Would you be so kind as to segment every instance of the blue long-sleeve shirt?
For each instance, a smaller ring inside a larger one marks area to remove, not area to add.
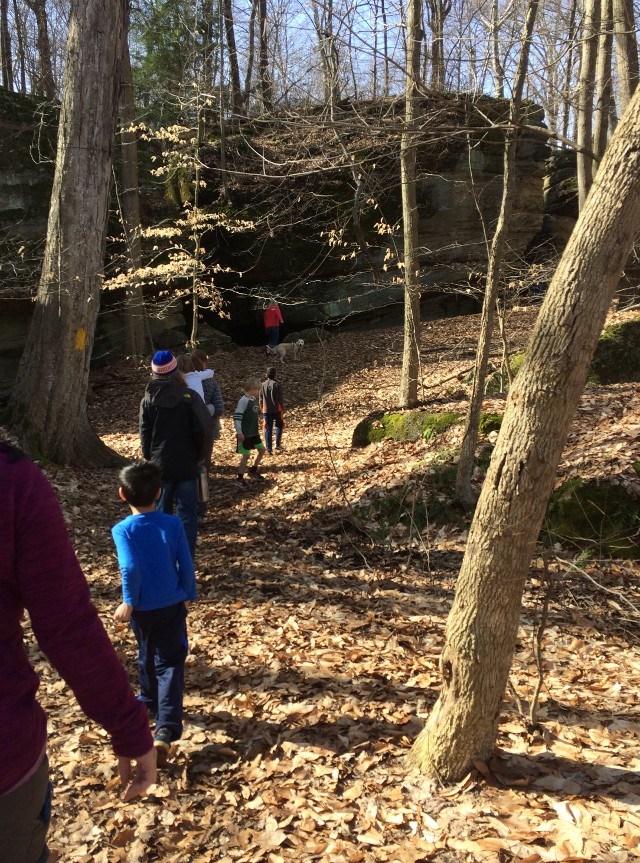
[[[182,523],[178,517],[158,511],[148,513],[132,515],[115,525],[112,530],[122,577],[123,601],[137,610],[146,611],[165,607],[187,600],[196,599],[196,587],[194,566]]]

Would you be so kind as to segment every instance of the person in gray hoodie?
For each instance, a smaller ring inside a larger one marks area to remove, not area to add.
[[[182,521],[192,555],[194,559],[198,524],[198,498],[197,481],[199,470],[210,450],[212,438],[212,421],[203,401],[197,393],[186,386],[177,368],[177,361],[170,351],[157,351],[151,365],[153,378],[147,386],[140,407],[140,439],[143,458],[155,463],[160,469],[162,486],[157,508],[169,514],[175,513]]]

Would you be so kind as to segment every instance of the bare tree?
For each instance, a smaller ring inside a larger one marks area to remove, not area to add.
[[[477,350],[472,391],[456,477],[456,494],[466,506],[471,507],[475,502],[471,484],[482,404],[484,396],[486,376],[498,290],[504,259],[507,235],[516,191],[516,152],[518,137],[518,126],[521,120],[523,91],[525,84],[532,38],[538,7],[538,0],[529,0],[528,8],[522,35],[520,52],[509,112],[509,122],[505,135],[503,185],[500,213],[490,249],[479,341]]]
[[[139,189],[137,139],[134,127],[135,121],[135,111],[131,65],[128,42],[125,42],[122,69],[122,83],[120,97],[120,138],[122,158],[121,171],[122,188],[121,201],[122,223],[126,241],[130,272],[134,274],[142,265],[140,201]],[[125,305],[126,323],[126,351],[129,356],[142,356],[144,352],[145,322],[145,314],[142,288],[133,275],[133,283],[127,288]]]
[[[404,264],[404,333],[403,356],[399,403],[407,407],[414,406],[417,401],[419,366],[419,340],[420,306],[418,242],[418,213],[416,195],[416,164],[418,93],[418,84],[420,72],[420,47],[423,35],[420,23],[420,0],[407,0],[405,111],[405,117],[400,154],[403,220]]]
[[[229,65],[229,72],[230,76],[232,104],[234,113],[241,114],[244,112],[244,107],[240,79],[237,46],[236,48],[235,30],[232,0],[220,0],[220,12],[226,36],[227,46],[227,57]]]
[[[594,156],[600,161],[607,146],[611,104],[613,92],[611,71],[612,63],[613,28],[613,0],[602,0],[602,11],[596,70],[596,79],[597,85],[595,107],[593,143]]]
[[[593,106],[601,11],[601,0],[586,0],[582,42],[577,119],[577,164],[579,207],[583,207],[593,180]]]
[[[606,152],[595,183],[553,279],[534,328],[523,365],[509,396],[502,427],[472,524],[446,632],[446,642],[440,662],[443,684],[439,699],[411,751],[409,761],[443,782],[459,780],[475,763],[489,760],[494,743],[517,635],[523,589],[558,464],[606,315],[640,223],[640,93],[636,93]]]
[[[613,6],[618,74],[618,84],[620,112],[624,112],[637,86],[639,78],[639,70],[638,49],[634,11],[633,0],[614,0]]]
[[[11,40],[8,17],[8,0],[0,0],[0,58],[2,78],[2,86],[11,92],[14,90],[13,74],[13,64]]]
[[[114,0],[107,16],[102,0],[74,0],[71,7],[64,92],[60,118],[57,156],[42,274],[32,323],[8,409],[8,418],[30,453],[58,462],[90,465],[112,463],[115,456],[100,440],[88,422],[86,402],[89,368],[98,311],[109,200],[114,135],[121,76],[121,64],[129,11],[129,0]]]
[[[24,0],[34,14],[37,27],[37,44],[39,63],[39,72],[34,92],[51,100],[55,97],[55,89],[51,51],[48,27],[48,21],[45,0]]]

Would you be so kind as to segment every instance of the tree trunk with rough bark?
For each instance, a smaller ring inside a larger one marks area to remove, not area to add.
[[[595,85],[595,78],[601,11],[601,0],[586,0],[583,31],[576,127],[577,135],[577,171],[579,207],[583,207],[593,180],[593,105]]]
[[[227,54],[229,66],[230,82],[233,110],[237,114],[244,114],[244,107],[238,61],[238,55],[235,37],[235,28],[233,10],[233,6],[231,0],[221,0],[227,46]]]
[[[14,88],[13,77],[13,63],[11,41],[8,19],[8,0],[0,0],[0,60],[2,76],[2,84],[8,91],[13,92]]]
[[[26,0],[27,4],[34,14],[37,28],[37,46],[39,61],[39,74],[35,92],[52,101],[55,97],[55,85],[54,81],[50,39],[49,38],[47,14],[45,0]]]
[[[404,329],[403,356],[399,404],[404,407],[413,407],[417,402],[419,369],[420,327],[420,307],[418,237],[418,215],[416,195],[416,116],[418,108],[418,83],[420,71],[420,47],[422,36],[420,21],[420,0],[408,0],[407,7],[406,49],[405,117],[400,156],[402,193],[404,257]]]
[[[510,103],[508,128],[505,135],[503,186],[500,212],[490,251],[482,313],[481,328],[476,357],[472,390],[456,477],[456,493],[460,501],[469,509],[476,503],[472,487],[472,479],[481,412],[484,396],[487,367],[492,336],[496,302],[503,264],[507,236],[516,190],[516,154],[523,93],[527,73],[531,43],[538,7],[538,0],[530,0],[523,30],[513,93]]]
[[[638,49],[633,0],[614,0],[613,8],[618,76],[619,108],[621,114],[624,112],[638,84],[639,76],[639,66]]]
[[[110,190],[113,144],[120,86],[123,48],[128,23],[129,1],[125,0],[109,3],[108,15],[104,0],[74,0],[70,15],[64,92],[60,118],[57,155],[42,273],[33,319],[6,416],[29,453],[57,462],[86,465],[113,464],[119,457],[105,446],[89,424],[86,403],[90,360],[99,305]]]
[[[440,661],[444,687],[426,725],[411,750],[408,761],[442,782],[456,782],[472,768],[474,761],[487,762],[492,752],[516,640],[523,589],[558,465],[605,318],[640,223],[640,95],[636,94],[612,138],[588,199],[559,264],[538,317],[523,364],[509,396],[500,433],[470,531],[453,605],[447,623],[446,644]]]
[[[612,60],[613,30],[613,0],[602,0],[602,11],[596,70],[596,76],[597,86],[595,108],[593,144],[594,153],[599,162],[602,158],[608,142],[609,122],[612,93],[612,78],[611,74]]]
[[[137,144],[137,137],[133,127],[135,123],[135,110],[131,64],[128,43],[125,42],[122,71],[122,84],[120,96],[120,139],[122,159],[121,172],[122,189],[121,200],[122,222],[126,240],[129,265],[133,280],[126,292],[125,314],[126,318],[126,352],[128,356],[141,357],[145,349],[145,311],[142,288],[135,275],[142,265],[141,236],[141,224]]]

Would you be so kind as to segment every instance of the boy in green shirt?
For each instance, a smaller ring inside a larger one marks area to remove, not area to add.
[[[238,469],[238,475],[234,485],[240,488],[247,488],[248,484],[244,476],[251,452],[255,450],[257,454],[254,463],[248,470],[249,475],[252,479],[264,481],[264,477],[258,472],[258,467],[264,454],[265,447],[260,436],[258,423],[259,411],[258,397],[261,389],[261,381],[255,377],[249,377],[245,383],[244,394],[240,399],[234,412],[233,419],[237,437],[237,452],[242,456]]]

